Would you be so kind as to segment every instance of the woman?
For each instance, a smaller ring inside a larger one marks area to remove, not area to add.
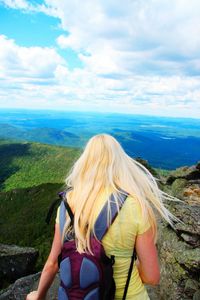
[[[98,215],[111,193],[116,196],[119,189],[126,191],[129,195],[114,222],[109,228],[102,241],[107,256],[115,255],[114,273],[114,277],[116,285],[116,291],[115,300],[121,300],[122,299],[134,245],[137,253],[137,259],[134,264],[126,299],[129,300],[145,300],[149,298],[146,290],[144,284],[155,285],[159,284],[160,274],[157,252],[155,244],[157,236],[157,231],[156,220],[153,209],[155,208],[165,220],[171,224],[174,217],[163,205],[163,200],[173,198],[160,190],[155,179],[147,169],[138,162],[127,155],[117,141],[112,136],[105,134],[100,134],[91,138],[87,144],[84,151],[73,167],[66,181],[67,186],[74,188],[67,194],[67,200],[70,207],[74,214],[74,228],[77,241],[77,249],[79,253],[90,251],[90,234],[92,233],[95,221]],[[61,251],[62,241],[59,226],[59,209],[58,209],[55,227],[55,233],[51,251],[42,272],[39,284],[37,291],[32,292],[27,296],[27,300],[43,300],[58,270],[57,258]],[[67,232],[67,224],[65,229]]]

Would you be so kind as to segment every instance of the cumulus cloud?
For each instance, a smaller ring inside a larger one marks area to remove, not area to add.
[[[3,46],[0,51],[1,69],[7,77],[20,81],[23,87],[28,85],[33,87],[34,97],[47,98],[47,93],[53,107],[53,102],[61,101],[62,105],[79,105],[83,107],[87,104],[90,108],[100,107],[109,109],[127,112],[150,112],[157,114],[162,108],[164,113],[173,114],[175,109],[179,109],[178,114],[186,116],[189,112],[195,116],[199,116],[200,85],[199,81],[200,73],[200,18],[199,14],[200,4],[199,0],[165,0],[161,1],[157,0],[127,0],[123,1],[115,0],[101,0],[69,1],[45,0],[43,4],[32,4],[28,1],[22,0],[0,0],[4,4],[9,7],[26,11],[42,12],[60,19],[61,26],[66,33],[57,37],[57,46],[63,50],[69,48],[76,52],[83,64],[81,68],[68,69],[67,64],[58,53],[57,48],[25,47],[19,47],[14,41],[2,36],[0,41]],[[141,108],[141,104],[145,105],[145,109]]]
[[[59,2],[55,0],[46,0],[46,5],[54,9],[61,20],[63,28],[69,33],[67,36],[62,35],[57,39],[58,43],[62,48],[69,47],[77,51],[90,53],[90,57],[86,59],[91,64],[95,64],[94,56],[101,55],[105,56],[105,47],[108,58],[111,51],[116,54],[108,59],[112,61],[117,56],[118,60],[117,62],[120,69],[123,67],[129,71],[136,74],[144,74],[144,72],[154,74],[160,72],[167,75],[178,72],[183,75],[191,72],[191,76],[200,71],[199,66],[200,30],[199,24],[200,18],[198,12],[200,9],[200,5],[199,1],[193,0],[189,2],[184,0],[168,1],[131,1],[127,0],[122,3],[121,1],[97,1],[88,0],[81,4],[77,1],[65,1]],[[196,63],[195,65],[197,70],[193,70],[194,59]]]
[[[0,35],[0,60],[1,76],[6,77],[12,77],[17,79],[24,78],[38,78],[46,80],[48,78],[54,77],[54,73],[57,65],[65,65],[66,63],[62,57],[52,48],[32,47],[21,47],[16,44],[14,40],[10,39],[3,35]]]

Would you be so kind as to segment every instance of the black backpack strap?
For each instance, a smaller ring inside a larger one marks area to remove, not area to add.
[[[48,211],[45,221],[48,225],[49,224],[54,211],[55,207],[57,207],[61,200],[59,197],[58,199],[54,200],[51,205]]]
[[[50,223],[51,219],[52,216],[55,208],[59,206],[61,202],[64,198],[65,194],[70,190],[73,188],[69,187],[65,192],[60,192],[56,195],[58,195],[58,198],[53,201],[50,206],[48,210],[47,215],[45,221],[48,225]]]
[[[74,222],[74,215],[67,201],[64,201],[64,204],[69,216],[71,220],[71,224],[69,224],[73,226]]]
[[[121,209],[128,195],[127,193],[121,190],[120,191],[118,194],[117,201],[118,202],[117,204],[112,193],[109,198],[109,199],[105,204],[98,217],[95,223],[94,227],[94,231],[95,235],[99,241],[101,241],[106,233],[109,227],[108,223],[107,225],[107,220],[108,206],[110,203],[111,213],[111,222],[110,226],[113,223],[118,214],[118,208]]]
[[[126,298],[126,297],[128,290],[129,285],[132,273],[133,268],[134,260],[136,260],[136,251],[134,247],[133,253],[131,259],[131,261],[129,269],[127,278],[126,283],[124,290],[123,296],[122,300],[125,300]]]

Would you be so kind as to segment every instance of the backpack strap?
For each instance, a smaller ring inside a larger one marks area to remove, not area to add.
[[[52,216],[55,208],[59,206],[61,200],[60,197],[54,200],[49,208],[49,209],[46,216],[45,222],[48,224],[50,223],[51,219]]]
[[[65,195],[68,191],[72,189],[70,186],[64,193],[63,191],[58,193],[57,192],[58,198],[56,199],[52,202],[50,207],[49,207],[45,221],[48,225],[50,223],[54,210],[54,209],[60,205],[62,200],[64,199]]]
[[[94,230],[95,234],[99,241],[101,241],[106,233],[110,225],[107,224],[107,218],[108,206],[110,202],[111,210],[111,224],[113,223],[118,214],[118,208],[121,209],[125,201],[128,196],[128,193],[127,193],[122,190],[121,189],[117,199],[118,203],[117,204],[115,200],[113,194],[111,194],[109,198],[109,202],[107,201],[100,213],[95,223]],[[71,220],[71,224],[73,227],[74,217],[73,212],[72,212],[70,207],[66,200],[67,191],[59,193],[63,199],[60,206],[60,214],[59,216],[60,232],[62,236],[66,220],[66,209],[68,213]]]
[[[125,286],[122,300],[125,300],[126,298],[127,293],[128,291],[129,283],[131,278],[133,267],[134,261],[136,260],[137,256],[136,251],[134,246],[133,253],[131,259],[131,261],[129,269],[127,278]]]
[[[66,220],[66,209],[68,213],[71,220],[71,225],[73,225],[74,221],[74,216],[72,211],[69,205],[66,200],[67,192],[71,190],[71,188],[66,191],[59,193],[59,196],[61,196],[63,200],[62,201],[60,205],[59,221],[60,227],[60,229],[61,237],[64,229],[64,228]]]
[[[118,192],[117,202],[119,203],[116,203],[116,201],[112,193],[109,198],[109,201],[106,202],[97,219],[94,226],[94,231],[96,236],[99,241],[101,241],[106,233],[109,227],[114,221],[117,216],[119,211],[122,207],[125,201],[129,194],[122,190],[121,189],[119,194]],[[108,207],[109,203],[110,204],[111,214],[111,224],[109,225],[107,221]]]

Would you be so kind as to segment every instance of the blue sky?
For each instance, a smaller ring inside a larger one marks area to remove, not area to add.
[[[196,0],[148,0],[123,0],[87,0],[83,1],[55,0],[36,1],[16,0],[0,0],[0,108],[31,108],[94,111],[122,112],[126,113],[200,118],[200,2]]]

